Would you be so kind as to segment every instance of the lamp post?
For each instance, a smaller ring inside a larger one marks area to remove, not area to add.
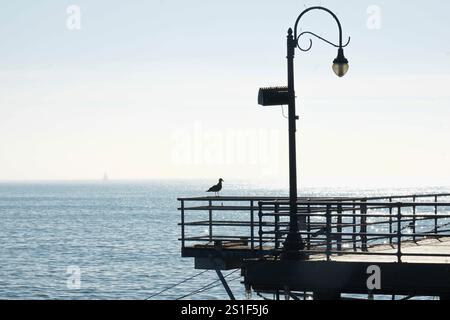
[[[339,77],[343,77],[347,72],[349,68],[348,61],[344,55],[344,48],[350,43],[350,37],[346,44],[343,44],[342,31],[341,23],[335,14],[327,8],[316,6],[304,10],[298,17],[295,23],[294,32],[291,28],[288,30],[287,43],[288,90],[287,97],[289,110],[288,114],[289,128],[289,165],[290,195],[289,199],[290,215],[289,232],[285,241],[284,246],[283,258],[292,259],[296,259],[306,257],[301,252],[304,248],[304,244],[301,236],[299,232],[299,221],[297,213],[297,175],[296,152],[296,122],[299,118],[296,114],[294,79],[294,64],[295,50],[297,47],[303,52],[309,51],[312,47],[312,40],[310,39],[310,43],[308,48],[302,48],[299,44],[299,39],[304,35],[308,35],[313,36],[337,48],[338,48],[338,56],[333,62],[333,70]],[[336,20],[339,31],[339,44],[337,45],[309,31],[298,34],[297,31],[300,20],[307,13],[314,10],[321,10],[327,12]],[[301,223],[305,224],[304,216]]]

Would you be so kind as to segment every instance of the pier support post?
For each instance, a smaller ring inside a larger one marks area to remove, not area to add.
[[[235,298],[228,284],[221,271],[217,269],[215,270],[220,280],[228,295],[230,299],[231,300],[235,300]]]

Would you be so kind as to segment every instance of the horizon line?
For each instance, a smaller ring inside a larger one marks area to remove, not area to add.
[[[125,178],[121,179],[110,179],[106,180],[98,179],[10,179],[0,180],[0,185],[11,184],[18,184],[22,183],[25,184],[48,183],[92,183],[105,184],[112,183],[143,182],[157,182],[166,181],[171,182],[196,181],[200,182],[212,180],[211,181],[217,180],[217,178],[143,178],[139,179],[135,178]],[[319,184],[315,185],[311,185],[299,186],[300,189],[305,188],[318,188],[341,189],[381,189],[394,188],[398,189],[421,188],[450,188],[450,185],[429,184],[425,185],[401,184],[394,185],[391,183],[387,183],[384,185],[379,184],[355,185],[336,185],[332,184],[324,185]],[[284,187],[289,190],[289,185],[279,180],[257,178],[253,179],[231,178],[226,179],[232,183],[245,183],[252,184],[252,182],[267,182],[267,185],[261,185],[261,187],[268,186],[275,184],[279,187]]]

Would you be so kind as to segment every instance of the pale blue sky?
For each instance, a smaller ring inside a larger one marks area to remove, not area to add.
[[[449,1],[357,1],[224,1],[204,0],[182,1],[111,1],[98,0],[50,1],[0,1],[0,180],[67,179],[98,179],[106,172],[114,179],[189,178],[209,178],[285,180],[287,171],[286,124],[279,108],[261,108],[255,103],[259,86],[286,84],[285,33],[305,6],[322,4],[336,12],[352,41],[346,52],[351,67],[348,75],[342,79],[335,77],[330,68],[337,50],[317,41],[309,53],[296,52],[296,87],[301,118],[299,125],[299,180],[301,185],[393,185],[449,184],[450,174],[450,126],[447,121],[450,115],[450,43]],[[305,17],[302,27],[335,41],[337,33],[334,21],[324,13],[314,12]],[[66,8],[74,4],[81,8],[81,30],[68,30]],[[367,27],[367,7],[375,5],[381,9],[381,28],[373,31]],[[247,145],[237,145],[245,137],[250,137]]]

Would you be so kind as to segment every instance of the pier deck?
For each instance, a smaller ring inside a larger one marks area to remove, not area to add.
[[[440,238],[432,238],[415,241],[406,241],[402,243],[402,263],[430,263],[441,264],[450,263],[450,237],[444,237]],[[337,256],[330,258],[331,261],[346,262],[397,262],[397,258],[394,256],[397,251],[396,246],[384,245],[380,245],[369,249],[369,252],[376,254],[376,253],[380,253],[384,255],[353,255]],[[326,255],[317,255],[315,256],[310,256],[309,260],[314,261],[322,261],[326,260]],[[433,256],[429,256],[430,253],[436,254]],[[413,254],[421,254],[418,256]]]

